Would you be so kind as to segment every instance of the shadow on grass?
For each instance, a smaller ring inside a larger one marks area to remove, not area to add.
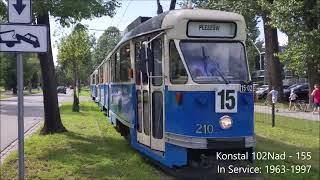
[[[135,151],[132,150],[128,143],[124,139],[118,138],[108,137],[92,136],[84,137],[83,135],[73,132],[68,132],[63,134],[67,136],[68,142],[65,147],[53,148],[48,149],[43,155],[41,159],[47,161],[58,162],[59,166],[68,167],[72,167],[72,174],[69,174],[73,177],[81,177],[86,179],[103,178],[117,178],[129,175],[136,171],[139,171],[139,164],[142,159],[136,158],[138,157]]]

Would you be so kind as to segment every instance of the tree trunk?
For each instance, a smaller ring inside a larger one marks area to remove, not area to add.
[[[316,57],[312,56],[308,56],[305,60],[307,63],[307,75],[309,86],[309,97],[311,97],[311,92],[313,91],[314,87],[315,84],[319,83],[320,71],[320,65],[319,67],[320,61],[319,56]],[[314,15],[310,13],[313,9],[313,8],[317,6],[317,1],[315,0],[304,0],[304,19],[306,23],[306,28],[307,26],[308,31],[312,31],[318,28],[318,23],[320,23],[320,20]],[[313,101],[313,99],[309,98],[309,103],[310,105]],[[314,39],[311,39],[311,41],[318,42],[320,42]]]
[[[278,57],[274,55],[279,52],[279,46],[278,42],[277,29],[272,27],[268,24],[271,20],[265,15],[267,14],[263,14],[262,16],[264,24],[265,44],[265,53],[266,71],[265,75],[269,76],[268,77],[269,88],[270,90],[273,86],[279,93],[278,99],[283,101],[283,83],[282,81],[283,77],[283,73],[282,66],[280,62]]]
[[[170,6],[169,10],[174,10],[176,5],[176,0],[171,0]]]
[[[49,40],[48,47],[48,53],[42,54],[38,54],[39,59],[41,68],[43,84],[42,83],[43,89],[43,95],[45,119],[43,129],[41,130],[41,134],[48,134],[61,132],[65,132],[66,130],[62,123],[58,104],[57,89],[55,73],[54,65],[53,61],[51,45],[50,30],[49,16],[48,13],[45,14],[38,17],[38,24],[42,24],[47,25],[49,30],[48,39]]]
[[[72,111],[75,112],[79,112],[80,110],[79,103],[79,99],[77,95],[77,80],[78,82],[77,77],[77,73],[75,69],[74,72],[74,82],[73,95],[74,99],[73,102]]]

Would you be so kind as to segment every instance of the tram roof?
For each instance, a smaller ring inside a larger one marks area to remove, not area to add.
[[[204,9],[180,9],[176,10],[167,11],[157,16],[151,18],[140,24],[131,30],[127,32],[128,27],[125,31],[126,32],[121,40],[113,50],[114,51],[110,52],[106,59],[107,59],[113,54],[115,50],[119,47],[125,42],[137,37],[150,33],[172,28],[176,25],[183,20],[189,19],[198,20],[205,20],[230,21],[241,22],[241,28],[245,28],[245,23],[244,19],[242,15],[236,13],[223,11]],[[105,60],[96,68],[98,69],[105,61]]]

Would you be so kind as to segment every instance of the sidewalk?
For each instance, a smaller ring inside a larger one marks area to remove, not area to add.
[[[287,110],[289,109],[277,108],[280,110],[275,114],[277,115],[289,117],[302,119],[314,121],[320,121],[320,115],[316,113],[317,114],[312,114],[312,112],[308,112],[292,111]],[[254,112],[256,112],[270,114],[272,113],[271,108],[272,107],[268,106],[255,105],[254,108]]]

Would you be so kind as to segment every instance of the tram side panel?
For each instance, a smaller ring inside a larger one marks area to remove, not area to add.
[[[90,92],[92,100],[94,100],[95,102],[96,94],[97,94],[96,89],[96,85],[94,84],[90,86]]]
[[[252,93],[245,93],[237,92],[237,112],[231,113],[219,113],[215,112],[216,106],[215,108],[216,101],[215,92],[213,91],[171,91],[166,90],[166,122],[165,126],[166,134],[171,133],[178,134],[181,138],[185,138],[188,136],[203,138],[225,138],[226,142],[228,139],[233,140],[232,138],[241,138],[254,136],[253,106],[253,97]],[[220,118],[226,115],[232,118],[233,124],[231,128],[227,129],[221,129],[219,122]],[[200,148],[204,148],[221,149],[221,147],[209,147],[208,143],[206,147],[197,147]],[[234,147],[230,146],[229,148],[245,148],[245,146],[240,146],[236,143]],[[181,98],[180,102],[177,102],[177,93],[181,93]]]
[[[96,89],[97,94],[96,95],[95,102],[98,103],[100,102],[100,93],[101,95],[100,90],[100,85],[99,83],[96,87],[97,91]]]
[[[135,96],[134,84],[111,84],[110,87],[110,109],[109,113],[111,122],[116,125],[116,120],[120,121],[121,123],[129,128],[134,126],[135,110],[134,108]]]

